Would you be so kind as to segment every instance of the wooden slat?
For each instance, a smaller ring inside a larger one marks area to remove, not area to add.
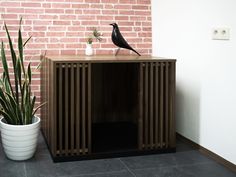
[[[176,84],[175,86],[176,80],[175,81],[176,77],[175,75],[176,73],[176,69],[175,62],[171,62],[170,69],[171,70],[170,73],[171,73],[170,80],[170,109],[169,108],[170,112],[170,147],[174,147],[176,146],[175,129],[175,90]]]
[[[169,69],[168,62],[166,62],[165,65],[165,146],[168,147],[169,139]]]
[[[158,139],[159,131],[159,121],[158,123],[159,119],[159,65],[158,67],[159,63],[157,62],[155,66],[155,88],[154,86],[155,90],[155,147],[158,148],[159,146],[159,137]]]
[[[52,98],[52,113],[50,119],[51,119],[52,135],[53,133],[52,140],[52,144],[53,144],[52,148],[53,150],[53,154],[56,154],[57,148],[57,135],[58,137],[57,130],[58,132],[57,127],[57,123],[55,118],[57,117],[56,104],[55,104],[57,100],[56,93],[56,76],[57,78],[56,73],[56,63],[51,62],[52,64],[52,79],[51,83],[53,84],[51,87],[51,94],[50,94]]]
[[[139,109],[138,126],[138,139],[139,141],[138,142],[140,151],[143,147],[143,65],[145,64],[141,63],[139,65],[139,93],[138,91],[139,95]]]
[[[69,133],[68,121],[69,117],[68,112],[68,90],[69,92],[68,87],[68,65],[66,62],[65,67],[65,110],[64,108],[65,114],[65,128],[64,126],[65,130],[65,154],[68,155],[68,139],[69,134],[68,131]]]
[[[148,139],[148,132],[149,126],[147,125],[149,125],[148,121],[149,123],[148,117],[148,113],[149,109],[148,111],[149,106],[148,99],[148,63],[145,63],[145,71],[143,72],[145,72],[144,76],[145,74],[145,78],[144,80],[146,81],[144,81],[145,83],[145,89],[144,89],[145,91],[144,96],[145,94],[144,99],[145,99],[144,101],[144,105],[145,117],[144,115],[145,123],[144,129],[145,133],[145,148],[147,148],[149,142]]]
[[[78,150],[74,149],[70,149],[69,148],[68,153],[72,153],[71,154],[76,151]],[[65,150],[61,151],[63,152],[58,151],[56,152],[58,156],[60,153],[64,154],[65,152]],[[85,152],[88,153],[88,149],[85,149]],[[79,153],[82,153],[82,150],[80,150]]]
[[[86,144],[86,130],[85,126],[86,116],[85,118],[86,114],[86,79],[85,75],[86,77],[85,69],[85,65],[83,62],[82,67],[82,111],[81,109],[82,113],[82,150],[83,154],[87,153],[85,152]]]
[[[71,76],[70,89],[70,93],[71,99],[70,97],[71,105],[70,103],[71,118],[70,116],[71,121],[70,124],[71,122],[70,129],[70,139],[71,145],[70,149],[73,149],[74,151],[74,131],[75,115],[75,111],[74,104],[75,106],[74,94],[75,96],[74,89],[75,84],[74,79],[74,63],[71,63]],[[71,151],[72,154],[75,152]]]
[[[160,67],[160,102],[159,107],[160,105],[159,113],[160,111],[160,118],[159,129],[160,133],[159,131],[160,137],[160,145],[162,149],[163,143],[163,85],[164,87],[163,83],[164,85],[163,70],[164,65],[163,63],[159,63],[161,64]]]
[[[150,75],[149,73],[149,130],[150,146],[151,150],[153,147],[153,132],[154,134],[153,129],[153,95],[154,97],[153,90],[153,62],[150,62],[149,71]]]
[[[80,65],[78,62],[76,65],[76,151],[78,156],[80,153],[80,136],[81,138],[80,129],[80,125],[81,127],[80,123],[81,119],[80,112],[81,112],[80,105],[80,99],[81,101],[80,94],[81,90],[80,79],[81,74],[80,69]]]
[[[63,145],[63,134],[62,136],[63,129],[62,124],[63,126],[62,119],[63,119],[62,116],[63,113],[62,112],[63,107],[62,104],[63,100],[62,102],[62,87],[63,89],[62,80],[62,66],[60,63],[58,69],[59,70],[59,74],[58,77],[59,77],[58,79],[59,83],[58,88],[59,86],[58,90],[59,94],[58,98],[59,104],[58,102],[59,106],[58,114],[59,122],[59,151],[61,152],[60,155],[62,155]]]
[[[88,128],[88,152],[90,155],[91,151],[91,65],[89,62],[88,67],[87,75],[88,79],[88,98],[87,96],[88,102],[88,106],[87,104],[88,110],[88,116],[87,121],[88,119],[88,126],[87,124]]]

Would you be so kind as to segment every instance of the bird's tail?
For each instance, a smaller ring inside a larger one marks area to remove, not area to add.
[[[141,56],[136,50],[132,49],[130,49],[138,55]]]

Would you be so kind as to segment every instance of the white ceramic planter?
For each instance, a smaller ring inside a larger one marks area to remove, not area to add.
[[[3,148],[6,155],[9,159],[19,161],[30,159],[34,154],[36,150],[38,134],[39,134],[40,126],[40,118],[38,117],[34,117],[33,123],[28,125],[12,125],[5,123],[4,118],[0,118],[0,125],[2,142]]]
[[[88,44],[88,42],[86,45],[86,49],[85,54],[89,56],[93,55],[93,51],[92,44]]]

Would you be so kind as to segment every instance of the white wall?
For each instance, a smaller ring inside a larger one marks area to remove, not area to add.
[[[235,164],[236,164],[236,9],[236,0],[152,0],[153,38],[153,55],[175,58],[177,59],[177,95],[176,100],[177,108],[176,112],[177,132]],[[211,35],[213,27],[226,27],[230,28],[231,37],[229,41],[212,40]]]

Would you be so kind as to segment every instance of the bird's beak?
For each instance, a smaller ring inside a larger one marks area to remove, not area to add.
[[[108,24],[112,26],[114,25],[112,24]]]

